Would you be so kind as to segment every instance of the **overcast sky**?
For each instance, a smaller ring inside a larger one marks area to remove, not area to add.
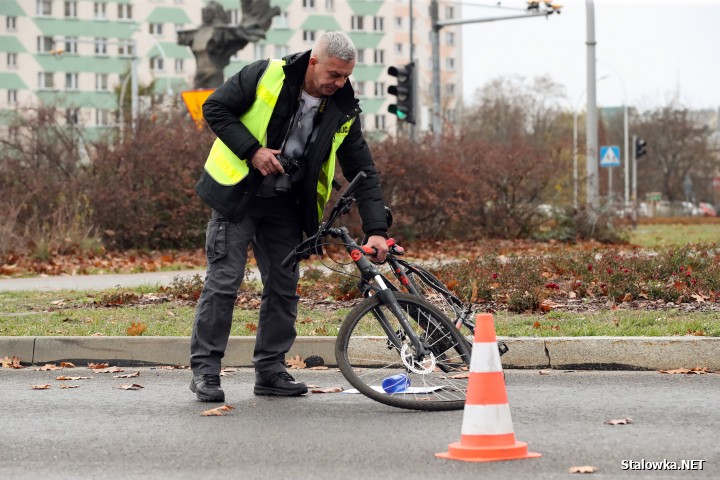
[[[600,107],[623,105],[626,94],[628,104],[644,109],[667,104],[670,99],[678,95],[682,105],[692,108],[720,108],[720,0],[594,0],[597,71],[596,78],[607,77],[597,83],[597,100]],[[463,77],[465,98],[471,100],[476,90],[490,80],[498,77],[517,74],[530,78],[547,75],[566,88],[566,105],[571,108],[585,105],[586,73],[586,0],[555,0],[563,5],[562,13],[544,18],[529,18],[463,25]],[[464,19],[495,17],[523,13],[519,11],[477,7],[473,4],[525,9],[526,0],[461,0]]]

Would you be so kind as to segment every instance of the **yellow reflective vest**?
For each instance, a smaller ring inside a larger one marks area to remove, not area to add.
[[[263,147],[267,146],[267,128],[280,93],[284,83],[285,75],[283,68],[285,61],[272,59],[257,85],[256,98],[251,107],[238,119],[260,143]],[[219,138],[214,142],[204,167],[207,173],[218,183],[225,186],[236,185],[248,175],[249,171],[248,161],[238,158]],[[318,221],[322,221],[323,212],[331,194],[331,188],[335,170],[336,152],[347,136],[354,121],[354,117],[342,125],[333,136],[330,153],[323,165],[318,179],[316,200],[318,215]]]

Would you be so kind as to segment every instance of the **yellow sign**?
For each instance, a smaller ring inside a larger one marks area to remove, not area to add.
[[[180,92],[187,109],[191,116],[195,121],[199,128],[202,128],[203,122],[202,106],[205,101],[214,90],[215,89],[199,89]]]

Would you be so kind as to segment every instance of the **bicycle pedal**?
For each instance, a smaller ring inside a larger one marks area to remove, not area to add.
[[[508,352],[509,351],[509,347],[503,342],[498,342],[498,348],[501,356]]]

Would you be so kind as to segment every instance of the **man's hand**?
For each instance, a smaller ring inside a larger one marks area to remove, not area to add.
[[[388,250],[388,248],[385,237],[378,235],[374,235],[369,237],[365,245],[365,246],[374,248],[377,250],[377,254],[373,256],[369,256],[371,260],[381,263],[385,260]]]
[[[264,176],[271,175],[275,175],[279,173],[284,173],[284,169],[277,159],[275,155],[280,154],[280,150],[275,150],[264,147],[261,147],[254,155],[251,160],[252,165]]]

